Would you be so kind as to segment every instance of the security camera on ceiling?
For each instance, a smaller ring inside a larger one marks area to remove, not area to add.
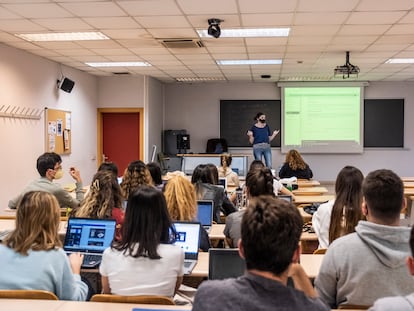
[[[212,19],[208,19],[209,26],[208,29],[208,33],[209,35],[214,37],[215,38],[219,38],[221,34],[221,32],[220,23],[224,21],[223,20],[215,18],[210,18]]]
[[[342,77],[343,79],[356,78],[357,78],[360,71],[360,67],[351,64],[349,60],[349,56],[350,52],[346,50],[346,62],[344,65],[338,66],[334,69],[334,76],[337,77]]]

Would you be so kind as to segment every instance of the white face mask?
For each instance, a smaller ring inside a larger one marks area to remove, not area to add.
[[[58,169],[57,171],[56,169],[56,172],[54,176],[54,179],[61,179],[63,176],[63,171],[62,169]]]

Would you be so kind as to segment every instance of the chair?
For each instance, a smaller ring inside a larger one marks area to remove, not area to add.
[[[320,249],[316,249],[313,253],[314,254],[325,254],[327,250],[326,248],[318,248]]]
[[[29,299],[50,300],[59,300],[57,296],[53,293],[45,290],[0,290],[0,299]]]
[[[169,162],[170,158],[165,156],[166,155],[162,152],[160,152],[157,154],[159,165],[160,163],[161,170],[163,175],[165,175],[169,170]]]
[[[91,297],[90,301],[99,302],[103,302],[126,303],[132,303],[147,304],[170,305],[175,305],[175,304],[172,298],[165,296],[148,295],[130,296],[126,296],[107,294],[96,294]]]
[[[345,305],[340,305],[339,304],[338,309],[346,309],[361,310],[365,310],[369,309],[370,306],[362,305],[357,305],[347,304]]]
[[[206,153],[211,154],[220,154],[224,152],[228,152],[228,145],[226,139],[222,138],[214,138],[212,139],[208,139],[206,149]]]

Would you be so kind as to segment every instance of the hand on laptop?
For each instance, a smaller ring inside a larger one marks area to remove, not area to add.
[[[69,260],[73,274],[80,274],[81,267],[83,260],[83,258],[84,256],[78,252],[76,253],[71,253],[69,256]]]

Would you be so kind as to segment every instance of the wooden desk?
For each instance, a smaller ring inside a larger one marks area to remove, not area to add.
[[[405,188],[404,186],[404,195],[409,196],[414,196],[414,188]]]
[[[296,190],[293,190],[292,192],[295,196],[306,195],[322,195],[328,193],[328,191],[326,187],[322,187],[321,186],[317,187],[300,187]]]
[[[331,195],[325,194],[323,195],[301,195],[295,196],[295,200],[293,203],[296,205],[304,204],[319,203],[323,203],[328,201],[334,199],[334,195]]]
[[[225,224],[213,224],[208,235],[209,235],[210,240],[224,240],[225,238],[225,236],[223,232],[225,227]]]
[[[319,271],[322,261],[324,255],[301,254],[300,258],[300,262],[303,267],[309,278],[314,278],[318,275]],[[199,253],[198,261],[192,272],[190,276],[199,277],[208,277],[209,258],[209,254],[210,253],[206,252]]]
[[[414,188],[414,181],[404,181],[403,184],[404,184],[404,188]]]
[[[401,178],[404,183],[407,182],[414,182],[414,177],[401,177]]]
[[[320,182],[315,180],[298,179],[297,182],[297,184],[299,188],[304,187],[315,187],[320,186]]]
[[[34,311],[42,311],[46,310],[51,311],[71,311],[75,310],[80,311],[131,311],[135,308],[162,310],[191,310],[191,306],[165,305],[136,304],[124,303],[112,303],[90,302],[66,301],[60,300],[56,301],[50,300],[29,300],[7,299],[2,299],[0,303],[2,310],[15,311],[25,311],[29,310]]]
[[[9,230],[14,230],[15,228],[15,219],[0,219],[0,231]],[[66,220],[62,220],[60,223],[59,230],[59,235],[63,235],[64,236],[66,234],[67,222]]]

